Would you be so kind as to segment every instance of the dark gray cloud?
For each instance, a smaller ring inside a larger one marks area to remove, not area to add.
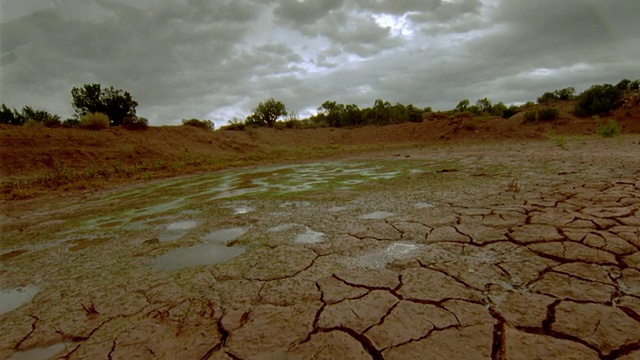
[[[292,24],[296,26],[303,26],[315,23],[318,20],[324,17],[331,11],[336,11],[343,7],[344,0],[309,0],[305,1],[291,0],[281,0],[277,5],[274,11],[277,20]]]
[[[640,25],[636,20],[640,5],[636,0],[565,0],[385,0],[78,0],[36,1],[0,0],[0,101],[14,108],[29,105],[71,117],[70,88],[93,82],[128,90],[140,104],[138,113],[149,118],[153,124],[176,124],[184,117],[210,118],[221,124],[235,116],[244,117],[262,100],[273,96],[298,113],[317,108],[325,99],[368,106],[378,99],[448,110],[460,100],[488,97],[495,101],[520,102],[533,100],[543,92],[571,85],[580,90],[591,84],[640,77]]]

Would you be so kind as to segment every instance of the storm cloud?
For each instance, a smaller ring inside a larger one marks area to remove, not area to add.
[[[437,109],[451,109],[462,99],[485,98],[512,104],[532,100],[544,92],[572,85],[579,91],[592,84],[640,78],[640,24],[636,19],[640,4],[637,0],[567,0],[563,1],[491,0],[185,0],[73,0],[41,1],[0,0],[0,101],[15,109],[28,105],[68,117],[72,115],[70,91],[73,87],[93,82],[128,90],[139,103],[138,114],[149,118],[152,125],[177,124],[184,118],[208,118],[221,125],[234,117],[245,118],[259,102],[274,96],[292,110],[306,116],[326,100],[369,106],[377,99]]]

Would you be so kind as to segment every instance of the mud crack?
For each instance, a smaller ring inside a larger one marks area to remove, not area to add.
[[[29,315],[29,317],[30,317],[34,320],[31,326],[32,327],[30,332],[24,337],[17,342],[13,349],[16,350],[21,350],[20,348],[22,344],[23,343],[35,332],[37,325],[37,323],[40,319],[34,315]]]

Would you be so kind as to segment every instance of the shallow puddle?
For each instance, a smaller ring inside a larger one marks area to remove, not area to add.
[[[309,228],[307,228],[306,232],[301,234],[297,235],[295,239],[295,243],[306,244],[310,244],[319,243],[323,241],[325,236],[325,234],[320,232],[317,232]]]
[[[37,288],[30,286],[29,287],[19,288],[7,290],[0,290],[0,315],[14,310],[31,300],[38,292]]]
[[[360,219],[373,220],[381,220],[395,215],[394,213],[381,211],[376,211],[366,214],[362,215],[359,217]]]
[[[184,220],[186,221],[181,221],[172,223],[167,226],[166,229],[170,231],[181,230],[189,230],[194,228],[198,226],[199,222],[191,220]]]
[[[55,355],[66,349],[72,343],[58,343],[45,348],[36,348],[28,350],[16,352],[6,360],[35,360],[50,359]]]
[[[226,244],[245,234],[248,230],[248,228],[242,227],[234,227],[232,228],[220,229],[213,231],[200,238],[206,241],[219,243]]]
[[[228,247],[223,245],[211,244],[199,245],[183,248],[175,249],[156,258],[154,262],[154,267],[161,270],[174,270],[198,266],[213,265],[218,264],[236,257],[244,253],[245,249],[238,247]]]
[[[246,214],[255,210],[254,208],[246,206],[240,206],[242,207],[237,207],[233,209],[233,213],[238,215],[245,214]]]
[[[168,242],[177,240],[183,237],[192,229],[196,228],[200,223],[200,222],[192,220],[185,220],[172,223],[166,226],[166,232],[158,236],[158,241],[162,243],[163,242]]]
[[[369,253],[346,260],[346,264],[368,268],[384,268],[388,263],[398,259],[404,258],[419,248],[419,245],[410,243],[393,243],[386,248],[381,250]]]
[[[267,229],[267,232],[271,232],[273,233],[277,232],[281,232],[289,230],[302,225],[291,223],[284,223],[286,224],[281,224]]]
[[[433,208],[434,206],[433,204],[425,202],[417,202],[416,204],[415,202],[415,207],[421,209]]]

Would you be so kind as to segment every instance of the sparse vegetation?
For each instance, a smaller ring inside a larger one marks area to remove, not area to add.
[[[546,92],[536,100],[540,104],[544,104],[553,101],[561,100],[564,101],[572,99],[576,90],[572,87],[568,87],[558,90],[553,91],[555,92]]]
[[[148,126],[148,119],[131,115],[126,115],[128,116],[125,116],[122,122],[122,127],[129,130],[146,130]]]
[[[9,109],[4,103],[0,111],[0,123],[15,125],[43,126],[46,127],[58,127],[62,124],[58,115],[55,115],[43,110],[36,110],[29,106],[24,106],[21,112]]]
[[[613,119],[607,119],[605,124],[605,122],[597,116],[594,116],[594,120],[596,123],[596,134],[602,137],[612,137],[617,136],[622,132],[617,122]]]
[[[77,119],[67,119],[63,121],[61,125],[64,128],[78,128],[80,125],[80,121]]]

